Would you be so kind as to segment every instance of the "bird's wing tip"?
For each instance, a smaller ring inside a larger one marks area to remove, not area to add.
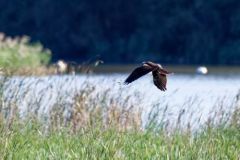
[[[126,81],[122,84],[127,85],[130,83]]]

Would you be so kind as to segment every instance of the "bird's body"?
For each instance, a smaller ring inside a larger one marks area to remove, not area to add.
[[[152,72],[153,78],[153,82],[156,87],[162,91],[163,91],[167,90],[166,86],[167,82],[167,74],[169,74],[171,73],[165,70],[164,70],[160,64],[157,64],[149,61],[147,62],[143,62],[143,65],[139,67],[138,67],[134,70],[133,71],[128,77],[125,81],[125,84],[128,84],[134,81],[150,72]]]

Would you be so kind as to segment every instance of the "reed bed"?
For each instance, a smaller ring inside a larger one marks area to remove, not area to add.
[[[217,104],[219,109],[210,115],[206,124],[198,132],[193,132],[191,126],[186,123],[182,123],[187,108],[180,110],[175,125],[169,126],[170,119],[164,117],[169,110],[167,105],[160,114],[158,105],[154,106],[152,111],[149,115],[147,123],[144,126],[142,120],[141,95],[137,93],[131,96],[123,97],[121,89],[118,96],[113,96],[109,89],[105,89],[100,92],[96,92],[95,86],[86,82],[82,89],[75,92],[72,103],[66,103],[64,97],[59,96],[57,102],[53,104],[47,115],[39,115],[38,111],[40,108],[41,96],[32,104],[28,106],[40,106],[32,110],[29,107],[29,114],[25,114],[23,118],[19,112],[18,103],[13,101],[7,103],[8,100],[4,98],[3,94],[10,77],[5,77],[1,79],[0,123],[0,158],[3,159],[240,159],[240,96],[237,94],[232,104],[233,108],[230,112],[226,113],[223,108],[223,101]],[[21,88],[15,88],[16,96],[21,92]],[[191,99],[185,107],[194,103],[194,99]],[[133,96],[138,100],[132,101]]]

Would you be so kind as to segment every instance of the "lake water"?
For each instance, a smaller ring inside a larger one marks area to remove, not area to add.
[[[17,106],[21,116],[24,117],[28,113],[32,112],[37,114],[41,117],[45,117],[49,118],[49,112],[56,103],[62,102],[65,111],[64,113],[67,117],[73,102],[73,98],[82,88],[86,86],[86,83],[96,87],[93,95],[104,96],[100,94],[108,89],[109,89],[107,97],[116,97],[120,100],[124,101],[126,97],[130,95],[130,102],[142,109],[143,113],[142,117],[143,122],[147,122],[148,117],[153,108],[159,110],[158,117],[161,121],[173,126],[179,121],[179,113],[183,115],[180,122],[183,127],[190,123],[192,128],[198,128],[208,121],[209,117],[213,117],[217,114],[230,113],[236,105],[236,95],[238,94],[240,87],[240,75],[225,75],[221,74],[215,75],[202,75],[176,74],[168,76],[167,92],[162,92],[153,85],[151,73],[128,85],[124,85],[123,82],[127,76],[127,74],[100,74],[98,75],[55,76],[37,77],[13,77],[6,82],[4,88],[4,108],[7,109],[7,107],[13,104]]]

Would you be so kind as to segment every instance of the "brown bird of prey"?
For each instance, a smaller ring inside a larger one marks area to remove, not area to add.
[[[163,67],[159,64],[157,64],[149,61],[147,62],[143,62],[143,65],[134,69],[132,73],[128,76],[124,83],[127,84],[128,84],[134,81],[150,72],[152,72],[154,85],[159,89],[162,91],[163,91],[167,90],[166,86],[167,82],[167,74],[169,74],[172,72],[169,72],[163,69]]]

